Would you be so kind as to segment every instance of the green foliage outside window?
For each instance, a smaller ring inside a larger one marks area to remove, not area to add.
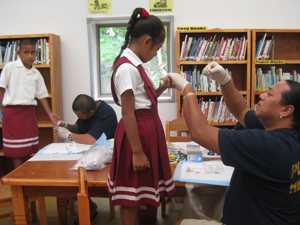
[[[112,70],[111,71],[112,64],[116,56],[118,55],[122,45],[123,45],[126,31],[126,26],[100,26],[99,29],[100,63],[100,69],[101,67],[100,75],[101,85],[100,89],[102,94],[111,94],[110,85],[110,81]],[[159,68],[158,57],[161,57],[162,61],[162,64],[167,64],[168,60],[167,55],[167,46],[168,40],[166,40],[158,54],[162,55],[153,58],[152,60],[145,64],[145,66],[150,72],[150,79],[154,82],[155,86],[159,86],[159,81],[161,74]]]

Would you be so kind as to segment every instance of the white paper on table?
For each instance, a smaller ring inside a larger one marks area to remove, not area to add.
[[[79,153],[81,154],[35,154],[31,159],[30,157],[29,161],[59,161],[74,160],[78,160],[82,157],[83,153]]]
[[[92,145],[81,144],[73,142],[69,143],[52,143],[46,146],[37,153],[37,154],[41,154],[45,155],[50,154],[75,154],[82,153],[89,150],[92,146]]]
[[[214,160],[212,161],[194,162],[184,161],[177,164],[173,178],[176,181],[191,183],[208,184],[225,186],[229,186],[231,177],[234,169],[233,167],[225,166],[221,160]]]

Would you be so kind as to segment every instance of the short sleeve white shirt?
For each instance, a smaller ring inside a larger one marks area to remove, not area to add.
[[[144,83],[138,70],[136,67],[143,64],[140,58],[130,49],[126,48],[121,55],[121,57],[124,56],[130,60],[133,64],[128,63],[124,63],[120,65],[115,73],[114,78],[115,90],[120,104],[122,105],[121,98],[120,96],[127,90],[132,90],[134,95],[135,101],[135,109],[151,109],[151,102],[147,95],[144,87]],[[145,68],[144,68],[147,74],[149,74]]]
[[[38,99],[45,98],[49,96],[44,80],[40,72],[36,68],[32,67],[31,69],[27,69],[22,62],[20,58],[16,61],[12,62],[6,64],[2,71],[0,78],[0,87],[4,88],[5,92],[2,105],[6,106],[7,105],[37,105],[36,97]]]

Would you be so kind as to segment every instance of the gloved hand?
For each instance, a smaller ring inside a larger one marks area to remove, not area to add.
[[[57,122],[57,126],[67,128],[67,124],[68,125],[66,121],[60,120]]]
[[[222,66],[215,62],[211,62],[207,64],[202,71],[202,74],[205,75],[219,83],[219,84],[223,86],[224,85],[228,83],[231,79],[231,77]]]
[[[71,141],[72,137],[71,136],[71,132],[65,128],[63,127],[57,127],[57,129],[56,129],[58,137],[64,141]]]
[[[177,90],[182,91],[189,82],[185,79],[184,79],[182,75],[177,73],[168,73],[167,77],[168,76],[171,79],[172,83],[172,84]]]

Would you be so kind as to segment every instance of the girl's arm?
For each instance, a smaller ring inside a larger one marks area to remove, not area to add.
[[[149,161],[143,151],[143,148],[140,140],[137,123],[135,115],[134,104],[134,95],[132,90],[131,89],[126,91],[121,95],[122,109],[122,114],[124,125],[125,131],[129,141],[132,150],[133,170],[137,171],[138,170],[142,170],[150,167],[150,165]]]
[[[156,93],[157,97],[161,95],[167,88],[171,88],[172,86],[171,87],[171,82],[170,78],[166,77],[162,78],[161,79],[160,86],[156,89]]]

